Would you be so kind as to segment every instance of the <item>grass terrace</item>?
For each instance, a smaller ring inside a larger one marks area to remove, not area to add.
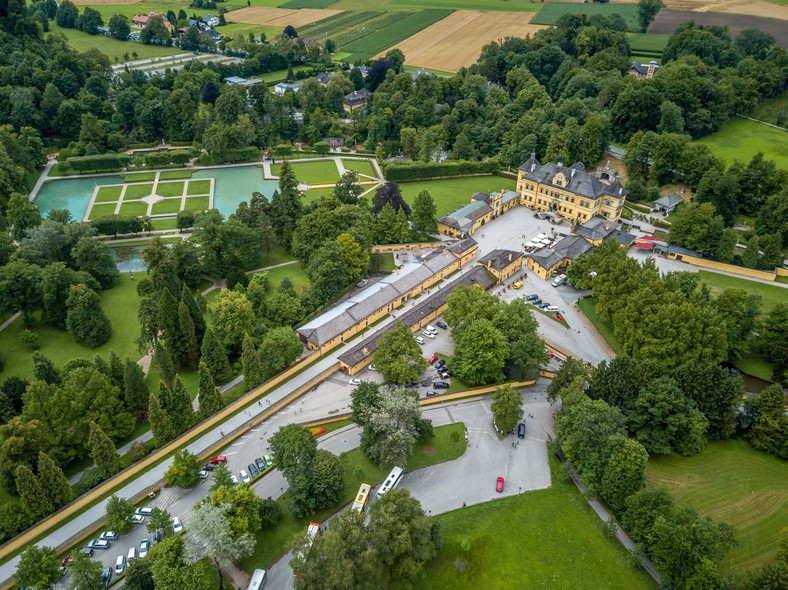
[[[477,192],[493,192],[498,191],[502,188],[514,190],[516,186],[516,180],[490,175],[483,176],[472,176],[439,180],[401,182],[400,186],[404,199],[412,206],[418,193],[426,189],[431,195],[436,205],[436,216],[439,218],[462,206],[471,202],[471,195]]]
[[[778,168],[788,169],[788,141],[786,141],[786,132],[763,124],[738,117],[733,117],[724,123],[719,131],[709,136],[699,139],[698,142],[706,144],[716,156],[726,160],[729,165],[734,159],[746,162],[759,152],[763,152],[766,159],[774,160]]]
[[[710,286],[712,296],[717,296],[724,290],[729,288],[742,289],[746,291],[750,294],[758,295],[762,298],[761,307],[761,312],[768,313],[779,303],[785,304],[788,300],[788,289],[783,287],[760,282],[743,278],[734,277],[704,270],[698,271],[701,280]]]

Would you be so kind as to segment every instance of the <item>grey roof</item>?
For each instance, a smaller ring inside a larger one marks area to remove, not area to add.
[[[534,155],[517,169],[526,173],[524,177],[528,180],[548,186],[552,186],[594,200],[599,199],[603,194],[619,198],[626,196],[629,192],[622,187],[618,180],[610,184],[603,182],[585,171],[582,163],[578,162],[571,166],[565,166],[559,163],[553,163],[539,164]],[[552,181],[558,173],[562,173],[567,180],[566,186],[553,185]]]
[[[591,241],[603,240],[610,236],[614,231],[618,229],[618,224],[610,220],[598,216],[594,216],[585,223],[576,227],[573,231],[574,234],[584,237]]]
[[[350,93],[344,97],[344,102],[350,105],[360,104],[366,101],[370,95],[370,92],[365,89],[357,90]]]
[[[519,193],[515,191],[507,189],[503,192],[502,199],[502,205],[507,203],[519,197]]]
[[[241,77],[237,76],[230,76],[225,78],[225,82],[229,84],[241,84],[241,83],[245,82],[245,79]]]
[[[329,80],[330,80],[331,74],[327,72],[321,72],[323,73],[319,73],[316,77],[317,82],[321,83],[322,84],[328,84]]]
[[[460,255],[471,248],[477,244],[476,240],[470,237],[457,241],[448,246],[448,250],[458,255]]]
[[[589,251],[593,248],[593,244],[581,236],[568,236],[559,241],[552,249],[544,249],[530,254],[526,254],[526,258],[530,258],[543,267],[547,269],[551,268],[566,258],[574,260],[582,254]]]
[[[417,69],[411,72],[411,78],[414,80],[420,76],[423,75],[434,78],[438,76],[432,72],[426,70],[422,68]]]
[[[445,284],[441,288],[425,298],[418,299],[414,307],[397,318],[409,326],[413,326],[436,309],[444,305],[449,295],[460,285],[468,285],[479,284],[486,290],[496,283],[496,279],[492,276],[482,267],[476,266],[468,272]],[[379,330],[342,354],[337,359],[351,367],[356,365],[372,355],[376,350],[379,339],[388,330]]]
[[[478,260],[478,264],[486,267],[490,261],[490,268],[500,271],[510,264],[523,256],[522,252],[502,249],[497,249],[492,251],[480,259]]]
[[[654,205],[660,205],[667,208],[673,208],[677,205],[683,201],[682,197],[674,192],[665,195],[654,201]]]
[[[472,200],[479,201],[483,201],[489,204],[490,194],[483,192],[476,192],[471,196]]]
[[[631,63],[630,69],[635,69],[639,73],[643,75],[649,74],[648,73],[650,65],[653,65],[654,69],[652,70],[655,72],[659,69],[659,65],[656,61],[652,60],[647,64],[642,64],[636,60]]]
[[[616,230],[611,236],[622,245],[629,246],[637,237],[637,236],[621,230]]]
[[[505,89],[502,85],[495,82],[489,81],[487,82],[486,82],[484,86],[484,90],[487,91],[491,89],[492,87],[496,87],[500,89],[505,90]]]

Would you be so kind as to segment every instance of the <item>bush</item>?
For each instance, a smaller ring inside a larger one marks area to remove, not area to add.
[[[132,446],[128,454],[128,456],[132,463],[134,463],[145,457],[150,452],[144,444],[137,441]]]
[[[128,165],[131,161],[131,157],[127,154],[122,154],[109,153],[90,156],[71,157],[67,159],[68,167],[80,172],[87,171],[112,170],[119,170]]]
[[[98,468],[94,467],[88,469],[83,472],[77,485],[76,491],[77,495],[82,495],[103,481],[103,479]]]
[[[40,338],[38,334],[28,329],[24,329],[20,334],[19,339],[21,343],[32,348],[38,347],[40,343]]]
[[[381,164],[385,180],[394,181],[410,180],[456,176],[460,176],[472,174],[490,174],[499,170],[500,164],[496,159],[492,158],[483,162],[469,161],[447,161],[442,163],[412,162],[403,163],[387,162]]]
[[[115,215],[105,215],[97,218],[89,223],[95,228],[99,235],[111,235],[139,233],[143,228],[142,222],[140,218],[131,216]]]

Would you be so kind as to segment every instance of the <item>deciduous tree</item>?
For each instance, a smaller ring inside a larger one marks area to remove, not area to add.
[[[41,547],[33,545],[22,554],[14,576],[14,582],[23,587],[28,586],[33,587],[48,588],[60,578],[60,559],[53,548],[45,546]]]
[[[504,432],[510,432],[524,415],[522,395],[521,393],[509,385],[503,385],[495,390],[492,403],[491,408],[497,427]]]
[[[67,329],[76,342],[81,343],[94,348],[104,343],[110,338],[112,331],[110,323],[100,306],[100,299],[96,292],[84,285],[75,285],[70,287],[70,293],[66,303],[68,309],[66,323]]]
[[[70,572],[72,584],[71,589],[78,590],[94,588],[98,588],[101,582],[102,577],[103,563],[92,559],[90,555],[77,550],[73,556],[73,560],[70,565]]]
[[[243,340],[245,334],[254,332],[254,326],[255,316],[251,304],[243,293],[231,290],[224,290],[217,301],[208,307],[214,317],[214,322],[217,330],[221,335],[223,344],[226,350],[231,353],[240,353]]]
[[[198,462],[197,456],[191,454],[185,448],[175,452],[172,464],[165,474],[165,478],[170,485],[175,485],[185,488],[192,488],[199,482],[201,466]]]
[[[122,534],[128,533],[133,527],[131,520],[134,514],[134,507],[128,500],[119,497],[114,493],[107,502],[106,511],[107,526],[109,530]]]
[[[387,330],[378,341],[378,347],[372,357],[372,362],[387,382],[407,383],[416,381],[421,373],[429,365],[422,355],[422,351],[409,327],[404,322],[395,321],[391,329]]]

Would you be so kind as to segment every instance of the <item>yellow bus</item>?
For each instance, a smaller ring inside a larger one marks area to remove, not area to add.
[[[370,484],[362,483],[360,487],[352,507],[352,509],[362,513],[366,504],[371,487]]]

